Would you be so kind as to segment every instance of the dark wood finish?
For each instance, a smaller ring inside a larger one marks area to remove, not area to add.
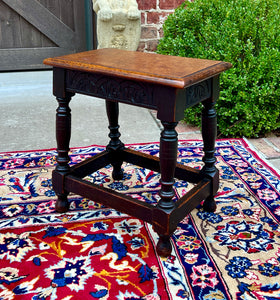
[[[203,161],[205,164],[202,171],[211,178],[216,178],[218,171],[215,166],[216,159],[215,156],[215,141],[217,133],[217,121],[216,112],[214,108],[214,103],[213,99],[209,99],[203,102],[204,108],[202,114],[202,135],[204,143],[204,154]],[[205,199],[203,206],[206,211],[213,212],[216,208],[216,204],[214,200],[214,195],[216,194],[218,186],[217,187],[217,183],[213,188],[210,195]]]
[[[215,167],[216,112],[213,108],[219,93],[219,74],[230,68],[231,64],[223,62],[160,55],[126,51],[114,49],[102,49],[60,57],[47,59],[45,63],[54,67],[54,95],[58,98],[57,123],[58,164],[53,174],[53,185],[58,196],[56,210],[65,211],[68,207],[67,194],[71,192],[87,197],[143,220],[152,224],[159,236],[157,248],[158,253],[163,256],[170,255],[172,247],[169,238],[176,228],[178,223],[193,209],[204,200],[204,208],[209,211],[216,210],[214,196],[217,191],[219,182],[218,171]],[[70,98],[73,93],[81,93],[106,99],[107,114],[109,121],[109,133],[110,141],[105,151],[70,168],[69,164],[70,110],[68,106]],[[161,134],[160,143],[160,158],[126,149],[120,139],[118,120],[118,102],[156,109],[164,128]],[[144,167],[161,173],[161,188],[159,194],[161,198],[157,205],[151,205],[103,187],[99,186],[82,179],[87,175],[109,164],[114,165],[113,178],[122,179],[123,175],[121,167],[123,161]],[[200,102],[204,104],[202,120],[202,133],[204,144],[204,168],[200,171],[177,163],[177,133],[175,129],[178,121],[183,118],[184,109]],[[197,184],[189,192],[177,201],[173,199],[175,194],[173,189],[174,177],[183,180]]]
[[[161,185],[161,189],[159,193],[161,199],[158,204],[160,208],[164,210],[168,210],[173,209],[175,205],[172,200],[175,195],[174,189],[173,189],[175,169],[176,169],[177,155],[177,143],[178,145],[177,133],[175,129],[177,122],[161,122],[164,128],[161,134],[160,143],[160,163],[161,179],[160,181]]]
[[[79,1],[67,0],[0,0],[0,71],[30,69],[36,69],[47,68],[42,63],[44,58],[82,51],[86,49],[85,20],[85,13],[84,4]]]
[[[56,116],[56,128],[57,150],[58,154],[56,159],[57,163],[56,169],[58,173],[64,176],[70,172],[70,168],[69,164],[70,158],[68,154],[69,150],[69,146],[71,133],[71,111],[69,107],[69,103],[72,95],[68,93],[65,97],[57,97],[58,105]],[[54,189],[58,197],[56,204],[56,212],[64,212],[69,210],[69,204],[67,199],[68,193],[64,188],[63,181],[58,185],[54,184]],[[54,172],[53,182],[56,182]]]
[[[119,112],[119,106],[118,102],[115,102],[108,100],[106,102],[106,110],[108,118],[109,123],[109,127],[110,133],[109,132],[110,141],[107,147],[107,151],[111,152],[111,163],[113,167],[113,169],[112,176],[114,180],[122,180],[124,175],[121,167],[123,162],[123,159],[122,159],[120,154],[124,148],[124,144],[119,140],[120,136],[118,120]]]

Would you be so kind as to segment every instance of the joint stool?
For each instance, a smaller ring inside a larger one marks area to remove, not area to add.
[[[151,224],[160,237],[157,246],[157,253],[162,256],[169,256],[172,250],[170,239],[178,224],[185,216],[204,200],[203,207],[206,211],[214,211],[216,207],[214,196],[218,189],[219,180],[218,171],[215,166],[216,113],[214,108],[219,92],[219,74],[231,67],[230,63],[200,59],[177,57],[149,53],[135,52],[116,49],[100,49],[46,59],[43,63],[53,66],[53,92],[57,99],[58,105],[56,116],[57,164],[52,177],[53,187],[57,195],[56,212],[66,212],[69,208],[67,196],[71,192],[93,200],[142,220]],[[105,99],[109,126],[109,133],[110,141],[105,151],[72,167],[68,166],[70,159],[68,154],[71,128],[71,115],[69,105],[71,98],[75,93],[79,93]],[[157,118],[162,122],[163,128],[160,139],[160,154],[159,158],[129,149],[121,142],[118,121],[118,102],[151,109],[157,110]],[[122,165],[124,161],[159,172],[161,176],[160,200],[156,205],[152,205],[86,181],[84,177],[110,164],[113,166],[112,178],[120,181],[123,177]],[[183,119],[185,109],[201,102],[204,106],[202,117],[202,135],[204,146],[203,167],[200,171],[177,163],[177,133],[175,128],[178,122]],[[195,184],[193,188],[177,201],[173,201],[175,193],[173,187],[174,177]]]

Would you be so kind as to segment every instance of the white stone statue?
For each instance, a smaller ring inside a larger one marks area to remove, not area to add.
[[[92,0],[93,4],[93,8],[97,15],[97,32],[98,48],[115,48],[135,51],[138,47],[141,33],[141,15],[136,0]]]

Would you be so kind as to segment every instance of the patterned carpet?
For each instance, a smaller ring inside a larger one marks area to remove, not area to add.
[[[55,197],[50,179],[55,163],[56,152],[52,150],[43,150],[28,152],[0,153],[0,299],[68,300],[73,299],[115,299],[119,300],[198,299],[216,300],[225,299],[261,300],[266,299],[280,299],[280,229],[279,225],[280,213],[280,176],[255,154],[243,140],[218,140],[216,153],[217,167],[220,171],[220,188],[216,198],[218,208],[215,213],[206,213],[199,206],[180,223],[172,238],[173,250],[172,255],[166,259],[161,259],[155,252],[157,237],[150,225],[136,219],[100,205],[90,200],[71,195],[70,212],[58,215],[54,210]],[[124,181],[113,182],[110,177],[111,167],[109,166],[89,176],[88,180],[113,189],[150,203],[156,203],[158,199],[159,173],[126,164],[124,168],[126,175]],[[201,169],[202,141],[180,141],[178,150],[179,162]],[[99,152],[105,147],[92,146],[71,151],[72,165]],[[133,149],[158,156],[158,144],[129,145]],[[182,195],[191,187],[187,182],[176,181],[175,187],[177,197]]]

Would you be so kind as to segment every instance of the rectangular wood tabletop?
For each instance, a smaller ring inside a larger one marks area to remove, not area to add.
[[[201,81],[217,75],[226,70],[231,68],[231,64],[227,62],[209,60],[203,59],[189,58],[131,51],[107,48],[109,49],[99,49],[52,58],[45,59],[43,63],[55,67],[76,70],[126,78],[134,80],[144,81],[169,86],[176,88],[185,88]]]

